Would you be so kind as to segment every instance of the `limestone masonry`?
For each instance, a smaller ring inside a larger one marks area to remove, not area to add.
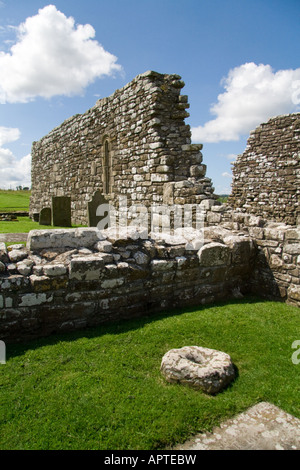
[[[232,193],[228,202],[235,208],[243,208],[248,212],[267,218],[292,224],[300,224],[300,113],[288,115],[280,116],[271,119],[266,123],[261,124],[256,130],[251,133],[245,152],[237,158],[233,168],[233,177]]]
[[[112,236],[109,230],[100,232],[95,228],[63,229],[30,232],[27,247],[17,245],[6,248],[4,243],[0,245],[0,336],[7,343],[44,336],[54,333],[94,326],[106,322],[150,314],[165,309],[198,305],[234,298],[240,298],[246,294],[253,294],[285,302],[300,307],[300,228],[279,223],[267,221],[259,217],[231,210],[228,206],[213,206],[206,214],[206,224],[201,233],[192,231],[187,238],[156,233],[144,239],[142,231],[133,229],[127,233]]]
[[[81,224],[90,226],[83,228],[30,231],[27,246],[0,244],[0,338],[6,342],[23,341],[55,333],[94,326],[105,322],[146,315],[165,309],[198,305],[254,294],[300,307],[300,269],[299,184],[300,172],[299,149],[300,113],[277,117],[260,126],[251,134],[244,154],[238,157],[233,169],[234,177],[232,194],[227,205],[218,203],[210,179],[205,177],[206,167],[202,162],[201,145],[192,145],[190,127],[183,122],[187,115],[187,97],[179,94],[184,84],[179,76],[146,72],[108,98],[98,101],[95,106],[84,114],[72,117],[32,146],[32,195],[29,214],[47,225],[56,220],[62,225]],[[106,200],[117,208],[120,196],[129,197],[128,204],[141,204],[148,209],[154,204],[184,208],[189,204],[200,209],[201,227],[191,225],[182,234],[173,224],[170,231],[155,231],[139,224],[119,227],[119,231],[98,229],[95,214],[98,204]]]
[[[95,106],[82,115],[74,115],[39,141],[32,144],[32,194],[30,206],[30,213],[32,217],[46,207],[51,207],[51,197],[56,196],[71,196],[72,224],[88,224],[88,204],[97,192],[112,204],[118,207],[118,197],[123,194],[129,199],[127,204],[139,203],[148,207],[154,203],[181,204],[193,203],[199,204],[202,200],[215,199],[211,180],[205,176],[206,167],[202,162],[201,145],[191,144],[191,130],[184,120],[189,115],[186,110],[189,106],[187,96],[179,94],[184,85],[179,75],[165,75],[154,72],[146,72],[109,97],[99,100]]]

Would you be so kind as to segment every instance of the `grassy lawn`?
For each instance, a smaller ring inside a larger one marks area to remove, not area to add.
[[[31,191],[27,191],[19,190],[21,191],[8,190],[4,190],[0,189],[0,212],[21,211],[28,211],[29,206],[29,202]]]
[[[0,212],[19,211],[29,211],[29,202],[31,191],[26,191],[0,190]],[[69,228],[69,227],[48,226],[41,225],[28,217],[18,217],[17,221],[0,221],[0,234],[11,233],[27,233],[32,230],[44,229],[48,229]],[[74,227],[78,227],[81,225],[76,225]]]
[[[35,222],[31,219],[28,217],[18,217],[18,221],[6,222],[0,222],[0,233],[27,233],[31,230],[46,229],[51,229],[66,228],[57,226],[41,225],[37,222]],[[72,227],[79,227],[79,225],[75,226]],[[69,228],[71,227],[66,227]]]
[[[126,321],[80,332],[56,336],[22,345],[7,345],[7,363],[0,366],[0,449],[103,449],[107,450],[162,449],[184,441],[194,433],[210,430],[222,421],[261,401],[268,401],[300,418],[299,402],[300,388],[300,366],[292,363],[292,342],[300,339],[300,309],[284,304],[248,298],[243,300],[180,311],[170,312],[132,321]],[[181,385],[168,384],[160,373],[161,357],[170,349],[187,345],[198,345],[221,350],[230,354],[238,372],[238,377],[226,390],[215,396],[209,396]]]

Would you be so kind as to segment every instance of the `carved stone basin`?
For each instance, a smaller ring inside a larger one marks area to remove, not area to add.
[[[186,346],[179,349],[173,349],[167,352],[163,357],[160,370],[168,382],[185,384],[209,394],[215,394],[219,392],[231,382],[235,377],[235,370],[229,355],[223,352],[207,348],[195,346]]]

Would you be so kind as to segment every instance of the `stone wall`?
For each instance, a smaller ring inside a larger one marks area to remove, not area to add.
[[[250,293],[282,301],[300,307],[300,228],[267,221],[259,217],[231,210],[228,206],[214,206],[206,213],[206,220],[217,215],[220,220],[216,226],[211,222],[201,230],[193,230],[185,237],[156,233],[148,237],[141,231],[131,227],[125,235],[121,233],[115,235],[108,230],[101,232],[94,228],[36,231],[30,233],[27,248],[21,245],[12,246],[8,250],[0,243],[0,338],[7,342],[26,340],[66,331],[94,326],[106,322],[146,315],[166,309],[211,303],[216,301],[237,298]]]
[[[225,231],[222,238],[209,227],[205,233],[204,245],[198,235],[187,240],[180,237],[161,240],[161,236],[143,239],[138,231],[126,237],[100,236],[95,229],[77,229],[35,232],[31,232],[27,249],[17,246],[6,251],[4,246],[0,247],[1,264],[0,285],[0,337],[6,342],[25,340],[65,331],[97,325],[104,322],[145,315],[171,308],[209,303],[213,301],[239,296],[249,291],[249,279],[255,256],[255,247],[249,236],[234,235],[229,231]]]
[[[179,75],[166,75],[153,72],[146,72],[109,97],[97,101],[96,105],[84,114],[73,116],[32,146],[32,195],[30,205],[31,217],[45,207],[51,207],[51,196],[71,196],[72,223],[88,225],[87,205],[97,191],[118,208],[118,197],[123,195],[127,196],[129,205],[140,203],[148,207],[154,203],[167,203],[176,204],[199,203],[203,200],[215,198],[213,191],[211,180],[205,177],[206,166],[202,164],[201,145],[191,145],[191,130],[184,120],[189,114],[185,111],[189,106],[187,96],[179,94],[184,85]]]
[[[227,204],[212,207],[206,214],[205,219],[205,224],[209,226],[217,226],[220,233],[224,230],[236,231],[239,233],[249,236],[253,241],[256,247],[256,256],[250,281],[251,285],[251,292],[260,296],[287,302],[288,303],[300,307],[300,227],[296,226],[288,225],[282,222],[274,222],[252,214],[245,213],[240,210],[235,210]]]
[[[104,198],[118,209],[118,197],[126,196],[128,205],[141,204],[148,209],[156,204],[185,208],[190,204],[200,209],[202,228],[190,228],[183,237],[177,234],[148,233],[148,228],[129,226],[129,232],[114,234],[112,230],[100,231],[94,228],[30,232],[27,248],[20,245],[7,248],[0,243],[0,338],[7,342],[27,340],[59,332],[94,326],[105,322],[145,315],[164,309],[209,303],[241,296],[250,293],[300,306],[300,234],[299,221],[300,173],[299,132],[300,114],[277,117],[260,126],[251,134],[244,154],[238,157],[233,169],[233,189],[227,205],[217,204],[210,179],[205,177],[206,167],[202,163],[201,145],[192,145],[190,129],[184,122],[188,109],[187,97],[180,94],[183,83],[178,75],[164,75],[147,71],[110,97],[98,101],[95,106],[84,114],[72,117],[33,146],[31,216],[50,206],[53,196],[71,197],[72,224],[87,224],[91,216],[88,210],[88,201],[98,202]]]
[[[245,152],[238,157],[233,167],[233,177],[232,192],[228,202],[235,208],[242,208],[247,212],[272,220],[283,222],[294,225],[300,223],[300,113],[271,118],[267,123],[262,124],[250,134]]]

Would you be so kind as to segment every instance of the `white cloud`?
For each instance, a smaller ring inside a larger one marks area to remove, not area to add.
[[[231,161],[229,162],[234,162],[236,160],[237,156],[236,154],[231,153],[227,155],[226,154],[226,158],[229,160]]]
[[[13,156],[10,162],[10,165],[4,168],[0,167],[0,188],[10,188],[15,189],[18,185],[31,187],[31,155],[29,154],[18,160]]]
[[[48,98],[57,95],[65,95],[69,96],[82,93],[84,88],[99,78],[113,74],[122,70],[121,66],[117,64],[117,58],[102,47],[95,39],[95,29],[90,25],[76,25],[72,17],[68,18],[53,5],[49,5],[38,11],[37,15],[27,18],[25,22],[17,26],[17,42],[13,45],[8,53],[0,52],[0,103],[28,102],[38,96]]]
[[[0,147],[0,169],[10,167],[12,163],[14,157],[12,152],[9,149],[3,148]]]
[[[20,132],[18,128],[11,128],[0,126],[0,147],[9,142],[12,142],[18,140],[20,136]]]
[[[223,171],[222,176],[228,178],[232,178],[232,175],[228,172],[224,172]]]
[[[20,185],[25,186],[31,186],[31,155],[29,154],[18,160],[10,149],[4,148],[2,146],[3,144],[17,140],[20,135],[19,129],[13,128],[0,127],[0,187],[5,189],[10,188],[15,189],[15,187]]]
[[[285,114],[299,110],[300,96],[300,68],[295,69],[281,70],[274,72],[270,65],[246,63],[229,71],[228,76],[221,81],[226,91],[219,95],[217,103],[211,107],[211,113],[217,117],[201,126],[192,128],[193,141],[200,142],[213,142],[238,140],[242,135],[246,135],[261,123],[276,115]]]

